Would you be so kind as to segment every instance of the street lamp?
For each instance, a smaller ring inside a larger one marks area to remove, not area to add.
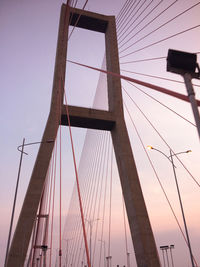
[[[92,265],[92,250],[91,252],[92,248],[92,229],[93,223],[99,220],[99,218],[92,220],[84,219],[88,222],[90,229],[90,261]]]
[[[112,257],[111,255],[106,257],[107,263],[107,267],[111,267],[113,265],[111,263]]]
[[[193,267],[195,267],[193,257],[191,245],[186,222],[184,211],[181,197],[179,187],[177,178],[175,168],[177,167],[174,164],[173,157],[179,154],[188,153],[192,151],[190,150],[189,150],[177,153],[173,153],[171,149],[170,150],[170,155],[168,156],[164,153],[158,149],[155,148],[151,146],[147,146],[148,149],[152,149],[157,151],[163,155],[171,162],[173,170],[175,180],[178,196],[181,209],[183,221],[184,222],[184,226],[186,235],[187,243],[191,260],[192,266]]]
[[[18,190],[19,181],[20,177],[22,161],[23,157],[23,154],[29,155],[25,152],[24,151],[24,147],[27,146],[36,144],[47,143],[52,143],[55,141],[51,140],[50,140],[38,142],[29,143],[25,144],[25,138],[23,138],[23,142],[22,145],[18,146],[17,149],[21,154],[20,156],[20,160],[19,165],[17,178],[15,192],[14,198],[12,211],[10,224],[8,238],[7,242],[6,253],[4,265],[6,267],[8,255],[10,245],[10,241],[11,237],[12,229],[14,218],[15,209],[17,196]]]

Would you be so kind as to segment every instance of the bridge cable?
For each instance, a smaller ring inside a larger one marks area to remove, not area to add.
[[[183,237],[187,246],[188,246],[187,240],[185,235],[182,229],[178,219],[173,208],[171,203],[164,188],[158,175],[152,161],[151,160],[142,140],[140,135],[134,122],[125,102],[123,102],[126,110],[132,123],[138,137],[145,153],[147,157],[155,175],[163,193],[171,210],[174,217],[180,230]],[[194,260],[197,266],[196,258],[195,260],[194,255],[192,255]]]
[[[102,173],[104,172],[105,162],[105,158],[106,140],[106,131],[104,131],[104,137],[103,135],[104,140],[103,141],[103,145],[101,155],[102,155],[101,158],[100,166],[98,176],[98,180],[102,181],[100,183],[98,199],[96,198],[97,207],[96,218],[97,218],[95,230],[94,246],[93,253],[93,258],[92,262],[94,267],[94,261],[96,248],[97,238],[97,232],[99,228],[98,228],[99,226],[100,214],[101,200],[103,188],[103,178]]]
[[[69,60],[66,60],[69,62],[73,64],[75,64],[84,67],[94,70],[99,71],[103,73],[109,74],[113,76],[118,77],[125,80],[150,88],[159,92],[161,92],[168,95],[175,97],[184,101],[189,102],[189,100],[187,96],[170,90],[159,86],[157,86],[153,84],[145,82],[135,79],[132,78],[127,76],[121,75],[120,74],[109,71],[104,70],[94,67]],[[199,100],[195,100],[197,101],[197,105],[200,106],[200,102]]]
[[[161,139],[166,145],[173,153],[174,154],[176,154],[175,153],[168,143],[166,141],[159,132],[156,128],[144,113],[139,107],[133,99],[128,93],[125,89],[125,88],[124,89],[122,86],[123,90],[131,100],[137,108],[149,123],[151,126]],[[185,170],[186,170],[190,177],[191,177],[198,187],[200,187],[200,185],[193,175],[191,173],[179,158],[177,155],[174,155],[177,159],[181,164]]]
[[[117,28],[118,30],[122,27],[120,26],[123,26],[124,22],[124,19],[126,22],[128,15],[128,13],[132,11],[131,10],[135,4],[136,2],[136,0],[134,2],[133,0],[131,4],[131,1],[128,6],[127,6],[122,18],[120,22],[120,20],[118,21],[117,22]]]
[[[109,163],[109,159],[111,147],[110,142],[111,144],[111,138],[108,138],[107,147],[106,157],[105,172],[105,176],[104,193],[103,203],[102,220],[101,231],[100,236],[100,240],[103,240],[104,233],[105,217],[106,201],[107,192],[108,184],[108,179]],[[103,266],[101,264],[102,245],[102,242],[101,242],[99,258],[99,267]]]
[[[74,148],[72,135],[71,128],[69,113],[68,107],[66,94],[64,89],[64,94],[66,106],[66,110],[67,114],[68,122],[70,136],[71,144],[73,159],[75,172],[76,180],[78,195],[80,208],[81,216],[83,231],[85,246],[87,259],[88,267],[92,267],[91,266],[89,255],[87,240],[86,236],[85,223],[84,219],[82,203],[80,190],[79,183],[77,167],[76,162],[75,153]]]
[[[95,174],[99,157],[100,155],[100,148],[102,143],[102,139],[101,136],[103,135],[98,134],[98,139],[99,139],[97,143],[96,148],[97,151],[95,151],[94,146],[92,150],[92,151],[94,155],[93,158],[93,163],[89,171],[91,171],[88,173],[89,183],[89,189],[88,191],[86,190],[85,209],[84,207],[85,218],[89,217],[90,215],[88,217],[88,213],[91,212],[91,207],[92,203],[91,199],[92,195],[92,190],[95,185],[94,181],[96,181],[96,179],[94,179]],[[78,244],[80,244],[80,237],[78,240]],[[84,240],[81,240],[81,247],[82,245],[82,241]],[[88,227],[90,226],[87,226],[87,230],[88,232]],[[84,257],[84,252],[83,255]]]
[[[132,23],[128,26],[129,30],[132,25],[133,27],[133,24],[139,19],[137,18],[141,18],[141,16],[148,8],[153,2],[155,0],[151,0],[149,3],[139,14],[132,22],[130,21],[134,18],[131,18],[127,24],[130,22]],[[118,40],[120,40],[122,37],[127,31],[127,29],[123,28],[126,30],[122,30],[124,31],[118,33],[117,31],[118,36]],[[118,41],[118,44],[122,42],[130,33],[124,37],[119,43]],[[142,20],[143,22],[144,18],[140,21],[139,21],[137,25],[139,25],[141,22]],[[132,33],[133,29],[131,29],[131,31]],[[160,1],[162,2],[164,0]]]
[[[141,62],[145,62],[159,60],[167,59],[167,57],[165,56],[161,56],[163,57],[159,57],[149,58],[137,60],[126,62],[120,62],[120,65],[127,64],[136,63]],[[200,54],[200,52],[193,52],[196,54]]]
[[[117,28],[118,35],[120,36],[120,34],[124,32],[124,30],[128,25],[132,19],[134,19],[135,16],[138,12],[143,6],[146,2],[146,0],[144,0],[137,10],[135,11],[135,10],[138,5],[138,4],[142,1],[140,0],[135,7],[130,13],[129,15],[130,19],[125,23],[121,25],[123,26],[120,30],[120,27]],[[136,12],[132,15],[133,11],[134,11]],[[138,16],[137,18],[133,21],[137,20]],[[151,3],[153,0],[150,2]],[[130,28],[130,25],[129,26]]]
[[[85,212],[85,217],[88,224],[87,225],[87,232],[89,228],[90,232],[91,230],[90,234],[92,234],[92,223],[97,220],[95,220],[95,213],[97,201],[96,202],[97,197],[99,182],[98,178],[97,180],[97,176],[99,169],[100,163],[102,155],[103,137],[102,131],[99,136],[100,136],[100,144],[98,148],[98,153],[96,158],[96,162],[94,166],[93,173],[91,174],[91,178],[94,182],[93,184],[92,182],[93,189],[93,191],[91,186],[90,197],[88,201],[88,205],[87,214]],[[90,256],[91,264],[93,267],[92,256],[92,247],[90,243]],[[91,235],[90,238],[92,238]],[[92,216],[92,220],[91,218]],[[91,243],[91,240],[90,241]]]
[[[147,23],[139,30],[125,42],[125,43],[120,46],[119,45],[119,49],[125,45],[125,44],[131,40],[138,34],[141,32],[147,27],[154,21],[163,14],[177,2],[179,1],[177,0],[176,0],[172,3],[166,8],[162,11],[150,21]],[[133,32],[133,30],[138,26],[136,25],[137,26],[133,28],[132,31],[129,32],[126,36],[127,37],[129,36],[131,32]],[[162,2],[161,0],[156,6],[156,9]],[[148,15],[152,13],[152,12],[151,10],[149,14],[148,12]],[[146,19],[146,18],[147,17],[143,18]],[[122,41],[121,39],[121,41],[120,44]],[[154,8],[153,10],[155,10]]]
[[[125,9],[126,11],[130,3],[129,2],[133,1],[131,0],[126,0],[126,1],[122,7],[116,18],[116,23],[119,23],[122,17],[124,17],[124,15]]]
[[[182,31],[167,37],[160,40],[152,43],[141,48],[129,53],[124,55],[120,57],[120,59],[128,56],[141,51],[145,49],[153,46],[160,43],[170,39],[178,36],[187,32],[195,29],[199,27],[200,27],[200,24],[197,25],[192,27],[191,27]]]
[[[112,256],[110,255],[110,251],[111,243],[110,245],[111,235],[111,221],[112,217],[111,219],[112,211],[112,188],[113,172],[113,149],[112,147],[111,154],[111,160],[110,175],[110,190],[109,195],[110,193],[109,206],[109,222],[108,237],[108,257]]]
[[[69,41],[74,31],[74,30],[76,27],[79,21],[84,9],[85,9],[86,6],[88,2],[88,0],[86,0],[82,8],[82,13],[80,13],[75,23],[75,25],[74,25],[72,30],[69,35],[68,40]]]
[[[122,53],[128,49],[132,46],[143,40],[147,37],[159,30],[163,27],[167,25],[171,22],[178,18],[179,17],[183,15],[195,7],[200,4],[200,2],[197,3],[190,7],[185,10],[177,15],[166,22],[162,24],[158,27],[142,37],[127,47],[120,51],[120,53]]]
[[[127,232],[126,222],[125,209],[125,205],[124,201],[123,192],[122,193],[122,199],[123,215],[124,228],[125,244],[125,248],[127,260],[127,267],[130,267],[130,265],[128,261],[128,257],[129,253],[128,250],[129,252],[128,247]]]
[[[162,57],[158,57],[143,59],[137,60],[125,62],[120,62],[120,65],[127,64],[129,64],[141,62],[145,62],[157,60],[166,59],[166,56]]]
[[[120,69],[121,71],[129,73],[133,73],[134,74],[143,76],[153,78],[159,79],[167,81],[176,82],[174,83],[186,84],[182,81],[180,81],[172,79],[162,77],[158,76],[152,75],[141,73],[136,72],[132,71],[124,70],[125,69]],[[200,87],[200,85],[196,84],[193,84],[193,86]]]
[[[178,116],[182,119],[189,123],[195,127],[196,127],[196,125],[181,115],[169,107],[158,100],[154,97],[150,95],[138,87],[132,83],[128,82],[130,85],[134,87],[141,92],[146,95],[150,98],[152,99],[164,107],[172,112]]]
[[[55,187],[56,177],[57,161],[57,138],[55,141],[55,148],[54,163],[55,167],[54,168],[53,187],[53,192],[52,205],[51,218],[50,235],[50,254],[49,267],[53,266],[52,265],[52,253],[53,237],[54,220],[54,214],[55,198]]]
[[[135,30],[145,19],[149,17],[149,16],[153,11],[157,9],[157,7],[165,0],[160,0],[162,1],[158,1],[160,2],[146,14],[132,29],[131,27],[131,31],[125,35],[121,40],[122,35],[123,36],[122,34],[120,38],[119,36],[119,41],[118,43],[119,45],[128,37],[131,32],[133,32],[133,30]],[[122,45],[118,47],[122,47],[124,45],[122,44]],[[133,24],[129,25],[132,26],[132,25]],[[125,30],[124,34],[126,32]]]

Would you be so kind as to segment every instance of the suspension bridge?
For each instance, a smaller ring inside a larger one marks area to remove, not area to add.
[[[155,266],[199,266],[198,245],[198,201],[199,197],[198,158],[199,142],[195,125],[182,77],[166,74],[166,65],[167,49],[174,48],[199,54],[198,47],[199,23],[198,14],[200,2],[192,0],[188,3],[177,1],[124,1],[116,12],[116,16],[106,15],[90,8],[90,1],[67,1],[61,8],[54,76],[50,110],[42,139],[38,142],[40,146],[32,173],[22,207],[5,259],[4,266]],[[188,250],[188,243],[181,215],[170,162],[154,151],[146,151],[147,145],[151,145],[165,154],[173,153],[180,184],[188,224],[192,250],[192,260]],[[97,87],[96,92],[92,87],[91,104],[84,106],[83,101],[90,93],[84,86]],[[199,80],[193,80],[196,94],[198,99]],[[190,148],[193,155],[175,155],[182,151],[189,151]],[[22,157],[29,144],[26,140],[21,153]],[[70,190],[66,186],[69,180],[74,182]],[[160,247],[164,245],[169,245],[164,254]],[[95,61],[95,51],[99,53],[98,65]],[[81,131],[85,143],[80,144],[80,136]],[[76,131],[74,127],[85,129]],[[94,39],[98,44],[96,51]],[[84,47],[88,54],[84,56]],[[96,80],[91,84],[95,76]]]

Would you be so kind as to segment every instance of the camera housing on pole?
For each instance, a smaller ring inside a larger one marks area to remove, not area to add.
[[[191,78],[195,78],[199,79],[200,75],[200,70],[197,61],[197,56],[195,53],[191,53],[175,50],[170,49],[168,50],[167,63],[167,71],[170,72],[182,75],[183,76],[187,73],[191,75],[193,77]],[[197,69],[197,73],[196,71]]]
[[[199,114],[197,102],[195,98],[195,93],[193,88],[192,81],[193,78],[200,79],[200,70],[199,66],[197,62],[197,55],[193,53],[184,52],[170,49],[168,50],[167,65],[167,71],[178,74],[182,75],[184,80],[188,95],[188,97],[190,101],[193,113],[196,124],[199,137],[200,139],[200,116]]]

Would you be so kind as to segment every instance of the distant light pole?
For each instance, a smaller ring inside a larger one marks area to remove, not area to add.
[[[21,154],[20,156],[20,160],[19,165],[17,178],[15,192],[14,198],[12,211],[10,224],[8,237],[6,250],[6,254],[5,258],[4,267],[6,267],[7,263],[8,254],[10,245],[10,242],[12,230],[13,225],[14,217],[16,202],[17,198],[18,188],[20,177],[22,163],[23,155],[24,154],[29,155],[25,152],[24,151],[24,147],[27,146],[36,144],[45,143],[50,143],[54,142],[53,140],[49,140],[42,142],[37,142],[29,143],[25,144],[25,138],[23,138],[23,142],[22,145],[18,146],[17,149]]]
[[[46,254],[48,247],[47,245],[42,245],[41,247],[43,254],[43,267],[46,267]]]
[[[112,256],[108,256],[106,257],[107,263],[107,267],[111,267],[112,263],[111,265]]]
[[[40,258],[39,257],[36,259],[37,263],[37,267],[39,267],[40,263],[39,264]]]
[[[160,246],[160,248],[163,254],[164,267],[165,267],[165,263],[164,254],[164,250],[166,253],[167,263],[168,267],[169,267],[169,262],[167,249],[168,251],[169,247],[170,246]]]
[[[90,261],[92,265],[92,229],[93,223],[99,220],[99,218],[92,220],[84,219],[88,222],[90,229]]]
[[[99,239],[99,241],[103,243],[104,249],[104,267],[106,266],[106,257],[105,254],[106,256],[106,252],[105,243],[106,243],[105,240],[103,240]]]
[[[171,257],[172,267],[174,267],[174,263],[172,253],[172,249],[174,249],[174,245],[170,245],[169,250],[170,248],[170,253]]]
[[[127,267],[130,267],[130,254],[131,253],[127,252]]]
[[[172,150],[170,148],[170,155],[168,156],[164,153],[158,149],[155,148],[151,146],[148,146],[148,149],[152,149],[157,151],[163,155],[171,162],[173,170],[175,180],[178,196],[181,209],[183,221],[184,222],[184,226],[186,235],[187,242],[190,256],[192,265],[192,267],[195,267],[193,257],[190,241],[190,240],[187,227],[184,211],[182,201],[180,192],[178,182],[176,173],[175,168],[176,168],[174,164],[173,157],[179,154],[188,153],[192,151],[190,150],[188,150],[183,152],[175,153],[173,154]]]

